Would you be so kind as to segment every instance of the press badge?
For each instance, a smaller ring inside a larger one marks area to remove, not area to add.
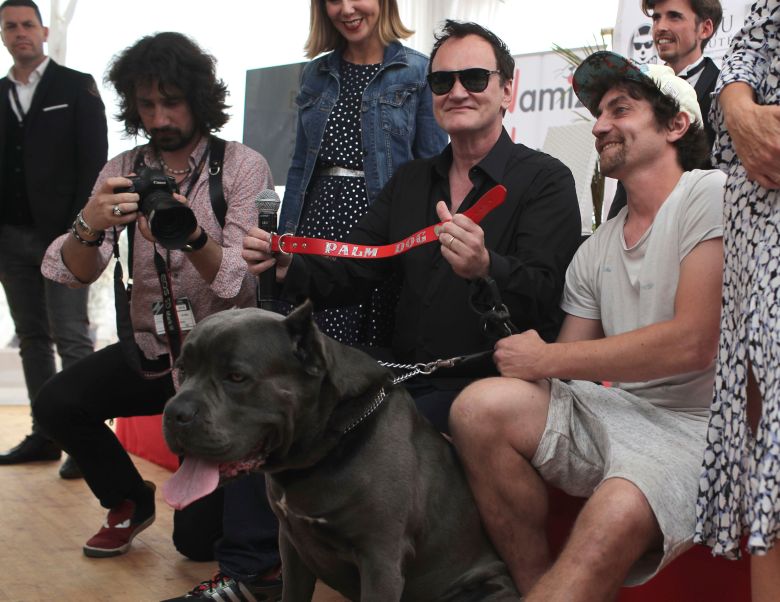
[[[178,316],[180,327],[182,332],[192,330],[196,324],[191,304],[188,298],[183,297],[176,300],[176,309]],[[163,316],[163,301],[155,301],[152,306],[153,310],[156,334],[161,335],[165,335],[165,330]]]

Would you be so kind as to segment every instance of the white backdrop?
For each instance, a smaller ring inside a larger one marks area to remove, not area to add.
[[[110,56],[145,35],[156,31],[173,30],[186,32],[219,59],[218,73],[230,86],[233,118],[222,133],[229,139],[242,139],[245,81],[247,69],[303,61],[302,46],[308,31],[308,1],[302,0],[280,3],[275,0],[223,0],[216,4],[209,0],[137,0],[130,4],[109,0],[58,0],[60,14],[76,7],[68,28],[66,64],[93,74],[100,83]],[[619,53],[630,55],[637,28],[651,21],[640,12],[640,0],[558,0],[546,3],[533,3],[528,0],[398,0],[403,21],[418,32],[408,44],[428,53],[433,40],[432,32],[444,18],[471,19],[486,25],[506,41],[513,53],[531,53],[518,55],[514,98],[504,123],[515,140],[534,148],[542,148],[549,127],[572,124],[590,117],[579,107],[570,86],[571,68],[555,54],[547,51],[554,43],[571,48],[596,43],[599,30],[615,25],[613,47]],[[722,0],[725,19],[707,50],[717,60],[726,51],[730,37],[738,30],[751,3],[745,0]],[[120,123],[110,121],[110,156],[136,143],[120,138]],[[66,19],[52,23],[51,15],[57,0],[39,2],[46,23],[61,26]],[[0,345],[10,334],[8,317],[4,311],[0,316]],[[114,96],[105,89],[102,94],[110,116],[117,110]],[[0,75],[10,67],[10,57],[0,49]]]
[[[516,62],[512,101],[503,123],[514,140],[532,148],[541,148],[543,144],[549,127],[572,124],[576,122],[590,119],[588,112],[579,102],[571,85],[571,81],[574,69],[568,62],[552,51],[515,56]],[[581,55],[585,56],[584,51],[579,51]]]
[[[640,63],[653,62],[659,62],[653,46],[646,48],[647,36],[644,29],[640,32],[640,28],[648,28],[651,24],[651,19],[642,13],[640,0],[621,0],[618,9],[617,23],[614,34],[613,47],[615,51]],[[724,13],[722,23],[705,49],[705,54],[711,57],[719,65],[723,56],[728,49],[731,38],[741,27],[752,3],[745,0],[720,0]],[[634,41],[639,48],[635,48]]]
[[[513,99],[504,121],[505,126],[514,140],[533,148],[543,148],[549,128],[575,124],[585,121],[592,121],[590,114],[578,101],[571,86],[573,67],[555,53],[550,51],[515,56],[516,64]],[[612,40],[612,50],[641,63],[658,62],[650,33],[651,19],[642,13],[640,0],[621,0],[618,6],[617,19]],[[741,27],[752,3],[742,0],[721,0],[724,14],[723,20],[716,33],[705,49],[705,53],[719,64],[729,46],[731,38]],[[605,215],[615,187],[615,182],[608,182],[604,209]],[[580,49],[577,53],[584,58],[586,50]],[[592,148],[583,148],[581,152],[589,153]],[[588,219],[583,216],[583,225]],[[578,144],[584,143],[578,138]]]
[[[533,148],[542,148],[548,127],[572,124],[583,119],[591,120],[590,115],[579,103],[571,87],[572,67],[555,53],[550,51],[516,56],[515,89],[512,104],[504,122],[513,139]],[[652,21],[641,12],[640,0],[621,0],[618,6],[617,20],[614,30],[612,45],[614,51],[640,62],[658,62],[650,35],[639,31],[640,27],[649,27]],[[740,29],[751,3],[744,0],[721,0],[724,11],[724,18],[715,35],[705,49],[705,53],[718,63],[727,50],[732,36]],[[640,47],[639,51],[634,50],[634,42]],[[584,51],[580,51],[581,56],[585,56]]]

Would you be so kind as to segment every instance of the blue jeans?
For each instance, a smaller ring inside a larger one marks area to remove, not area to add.
[[[232,481],[182,510],[175,512],[173,540],[177,550],[190,559],[201,561],[216,559],[223,574],[238,580],[246,580],[269,571],[280,564],[278,545],[278,522],[270,506],[266,495],[264,473],[252,473]]]
[[[19,341],[23,371],[29,398],[32,406],[41,387],[56,372],[54,352],[54,344],[62,360],[63,368],[67,368],[93,351],[93,342],[89,334],[89,323],[87,311],[88,288],[72,289],[44,278],[40,271],[42,261],[47,245],[37,234],[33,227],[2,225],[0,229],[0,277]],[[40,430],[33,418],[33,432]]]
[[[223,538],[216,544],[215,554],[222,572],[236,579],[247,579],[266,572],[280,564],[280,558],[278,548],[278,521],[270,507],[266,494],[264,473],[255,473],[238,479],[226,485],[224,491],[225,509],[223,519]]]

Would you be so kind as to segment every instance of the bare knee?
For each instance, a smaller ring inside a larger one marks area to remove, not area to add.
[[[533,454],[544,429],[549,401],[549,388],[547,383],[531,383],[516,379],[504,378],[488,378],[473,383],[463,390],[454,402],[450,412],[450,430],[456,447],[461,450],[487,445],[493,448],[496,444],[507,443],[524,455]]]
[[[618,478],[606,480],[585,506],[574,528],[576,534],[570,541],[577,548],[574,552],[579,562],[595,571],[615,571],[619,567],[627,572],[631,565],[650,549],[662,547],[662,533],[649,503],[639,488],[629,481]]]
[[[493,424],[499,417],[508,400],[499,400],[493,386],[501,380],[493,377],[472,383],[461,392],[455,400],[451,408],[449,419],[450,428],[454,438],[478,436],[485,431],[490,431]]]

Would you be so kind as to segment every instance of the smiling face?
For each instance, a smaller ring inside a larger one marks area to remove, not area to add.
[[[667,134],[664,128],[658,126],[650,101],[633,98],[626,87],[616,86],[605,93],[600,102],[596,114],[597,120],[592,132],[596,138],[595,146],[599,155],[601,171],[606,176],[622,179],[636,169],[644,168],[651,164],[667,146]]]
[[[511,80],[505,80],[502,84],[500,74],[492,74],[489,79],[486,89],[481,92],[469,92],[457,77],[451,90],[445,94],[433,96],[433,106],[435,118],[439,124],[452,138],[477,134],[498,135],[502,126],[502,111],[507,109],[511,101]],[[452,37],[442,44],[435,56],[431,68],[432,72],[439,71],[457,71],[472,68],[480,68],[490,71],[497,71],[497,62],[493,48],[486,40],[476,35],[468,35],[462,38]]]
[[[701,42],[713,35],[713,24],[711,19],[700,20],[693,11],[688,0],[659,0],[653,8],[653,38],[659,57],[671,67],[677,73],[700,58],[702,54]]]
[[[9,6],[0,11],[0,35],[5,46],[13,58],[15,65],[36,67],[45,57],[43,50],[43,45],[48,36],[48,28],[42,26],[33,8],[22,6]]]
[[[325,0],[325,6],[327,15],[336,29],[345,40],[348,46],[363,46],[376,43],[379,39],[377,28],[380,16],[380,7],[379,0]]]

